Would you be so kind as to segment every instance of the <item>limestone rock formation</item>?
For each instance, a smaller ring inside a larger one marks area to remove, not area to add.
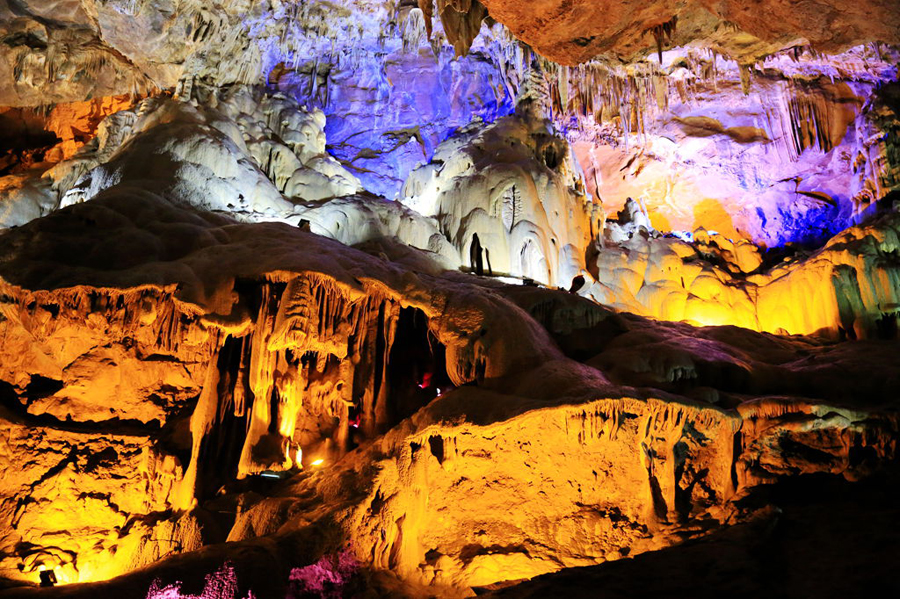
[[[716,596],[801,594],[808,576],[821,596],[849,596],[872,588],[893,590],[900,382],[896,360],[900,317],[900,108],[898,10],[893,3],[781,2],[508,2],[504,0],[215,0],[10,0],[0,13],[0,597],[274,598],[349,597],[579,596],[598,584],[611,593]],[[705,570],[701,589],[683,573]]]
[[[873,338],[893,336],[898,300],[896,247],[898,236],[897,213],[890,213],[865,226],[853,227],[830,240],[823,248],[808,257],[802,253],[766,269],[756,247],[746,242],[735,243],[720,234],[710,235],[701,231],[692,244],[675,237],[663,237],[651,227],[652,234],[635,234],[618,244],[610,243],[597,251],[595,276],[598,281],[585,292],[602,304],[635,313],[673,321],[687,321],[702,325],[733,324],[754,330],[794,334],[817,334],[832,338]],[[608,222],[607,227],[619,227],[618,223]]]
[[[897,56],[866,46],[824,59],[804,47],[774,55],[758,66],[747,71],[715,54],[676,50],[664,52],[662,69],[653,61],[644,61],[624,71],[593,62],[549,78],[555,83],[554,99],[561,122],[574,112],[578,125],[569,127],[568,137],[585,172],[589,191],[603,200],[607,212],[619,209],[627,196],[643,201],[655,227],[664,231],[692,231],[700,226],[734,239],[742,237],[770,247],[792,242],[818,244],[827,238],[875,211],[876,202],[897,187],[897,163],[892,159],[896,118],[892,102]],[[569,91],[564,94],[560,85],[564,76]]]
[[[729,329],[710,329],[696,353],[679,348],[678,335],[698,333],[618,317],[577,296],[546,290],[474,284],[464,275],[406,271],[284,224],[239,224],[174,206],[152,193],[113,187],[93,198],[4,235],[4,409],[10,422],[5,480],[6,507],[12,522],[5,569],[22,562],[25,579],[40,565],[54,568],[69,581],[106,578],[162,556],[167,550],[151,540],[165,535],[183,551],[218,538],[237,542],[333,517],[362,561],[422,584],[460,588],[519,578],[671,545],[698,524],[741,518],[731,499],[795,470],[852,475],[892,455],[896,416],[833,385],[803,388],[803,367],[782,363],[800,343]],[[293,476],[279,496],[267,498],[235,482],[282,471]],[[822,346],[818,378],[852,367],[857,351]],[[41,436],[22,449],[27,428],[40,430],[56,453],[44,454]],[[671,347],[635,354],[634,335]],[[232,521],[210,517],[224,502],[240,506]],[[671,389],[615,387],[603,373],[623,382]],[[58,533],[61,515],[73,511],[64,533]],[[66,270],[51,268],[59,256],[68,256]],[[896,379],[873,397],[895,393]],[[805,459],[797,446],[808,446],[817,459]],[[322,459],[328,470],[305,475]],[[119,498],[136,484],[145,491]],[[34,451],[43,461],[25,467]]]
[[[411,172],[403,191],[403,203],[417,212],[436,219],[442,232],[458,250],[462,263],[476,237],[493,272],[529,278],[547,284],[568,287],[572,279],[584,270],[584,254],[591,237],[592,203],[585,193],[583,177],[566,144],[547,121],[515,115],[503,118],[488,126],[475,122],[437,147],[432,162]]]
[[[509,27],[512,32],[543,55],[562,64],[574,64],[586,61],[601,53],[610,53],[626,59],[642,52],[655,51],[660,42],[680,47],[696,40],[715,45],[742,63],[751,63],[787,43],[803,38],[819,50],[833,52],[866,41],[894,42],[900,19],[900,9],[893,3],[874,0],[849,6],[833,0],[820,0],[800,4],[784,0],[764,0],[750,5],[738,2],[716,2],[709,0],[691,0],[687,2],[636,2],[632,0],[606,0],[602,2],[549,0],[523,3],[506,0],[480,0],[493,18]]]

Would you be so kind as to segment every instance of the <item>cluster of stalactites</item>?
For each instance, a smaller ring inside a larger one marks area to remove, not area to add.
[[[481,24],[488,15],[486,8],[477,0],[436,0],[439,16],[448,41],[453,45],[457,56],[466,56],[481,28]],[[430,40],[433,30],[434,0],[418,0],[418,4],[424,16],[427,35]]]
[[[157,83],[140,69],[136,69],[129,59],[121,53],[110,48],[95,34],[84,29],[59,27],[40,27],[29,30],[28,34],[33,39],[31,43],[9,44],[7,59],[15,86],[30,86],[42,80],[51,84],[58,81],[87,81],[101,79],[112,69],[121,77],[121,91],[136,96],[148,95],[160,91]]]
[[[516,110],[519,114],[526,110],[540,117],[549,119],[554,109],[558,104],[552,96],[549,82],[545,76],[540,61],[535,60],[522,79],[516,97]]]
[[[708,89],[739,83],[744,94],[749,94],[755,78],[765,78],[767,85],[778,84],[768,73],[769,65],[727,64],[728,59],[713,49],[687,50],[684,55],[665,65],[650,59],[623,66],[598,59],[575,66],[564,66],[532,54],[528,46],[510,44],[501,48],[501,54],[493,57],[499,65],[505,85],[520,98],[534,96],[537,89],[542,99],[543,116],[553,121],[560,129],[584,132],[592,129],[591,124],[613,124],[617,139],[606,140],[612,143],[629,143],[629,136],[647,134],[654,120],[666,114],[672,105],[702,102]],[[861,108],[856,99],[832,74],[830,83],[820,75],[810,83],[800,64],[798,76],[788,73],[781,79],[783,101],[774,105],[764,98],[760,100],[770,121],[770,131],[784,133],[789,155],[794,159],[810,148],[826,152],[840,143],[845,111]],[[808,47],[795,47],[771,58],[776,62],[787,57],[795,62],[808,61],[814,66],[820,56]],[[658,34],[667,41],[675,28],[671,21],[666,28],[661,25]],[[863,58],[868,59],[874,51],[867,51]]]
[[[348,409],[352,407],[360,411],[360,427],[372,434],[385,418],[383,411],[385,398],[379,391],[383,385],[384,372],[375,372],[374,364],[386,364],[392,343],[399,306],[387,298],[372,295],[353,299],[332,281],[325,278],[304,275],[293,279],[284,287],[269,285],[265,287],[249,348],[247,378],[254,398],[249,429],[239,472],[246,474],[278,466],[259,460],[256,446],[272,427],[279,432],[281,445],[290,444],[297,425],[297,416],[305,404],[318,403],[318,407],[306,405],[304,411],[320,411],[329,417],[338,417],[342,424],[333,441],[345,451],[348,434]],[[312,401],[310,396],[318,391],[321,396]],[[356,402],[354,389],[360,392],[360,401]],[[375,356],[376,349],[382,349],[383,355]]]
[[[669,21],[656,25],[649,30],[655,40],[659,62],[662,63],[662,54],[664,44],[671,42],[676,30],[677,24],[677,15],[672,17]]]
[[[834,137],[832,122],[835,117],[834,104],[820,94],[807,93],[796,85],[791,84],[792,92],[787,99],[788,120],[791,126],[792,141],[795,154],[799,156],[806,148],[817,148],[824,152],[831,150],[841,140]]]
[[[691,78],[687,83],[680,81],[672,84],[664,71],[656,63],[642,62],[627,68],[613,66],[597,60],[572,67],[559,65],[544,59],[537,59],[546,89],[547,112],[545,116],[563,127],[573,119],[577,121],[588,119],[600,124],[612,121],[618,122],[623,136],[645,132],[647,118],[666,110],[669,104],[670,84],[684,100],[692,91]]]
[[[252,325],[239,334],[222,335],[218,350],[210,361],[202,393],[190,422],[193,439],[192,457],[181,488],[180,505],[188,506],[227,479],[229,471],[239,478],[267,471],[289,470],[318,457],[331,461],[349,451],[357,442],[384,432],[405,414],[393,405],[392,369],[409,369],[409,364],[393,364],[391,360],[403,308],[398,300],[373,288],[362,294],[323,276],[307,272],[284,283],[271,282],[261,285],[258,292],[245,302],[258,305]],[[242,447],[238,455],[228,447]]]
[[[332,69],[356,71],[371,66],[379,54],[371,51],[372,45],[384,49],[388,32],[395,23],[383,23],[379,33],[364,22],[353,18],[356,13],[327,2],[293,0],[282,3],[276,8],[245,19],[237,30],[242,37],[253,42],[250,46],[257,60],[252,83],[257,81],[260,71],[268,77],[268,83],[275,83],[284,72],[306,73],[310,78],[310,97],[302,99],[315,105],[327,105],[327,98],[320,100],[317,94],[318,88],[326,89]],[[357,43],[347,43],[350,39]]]
[[[720,76],[719,63],[726,59],[714,50],[690,50],[684,56],[669,66],[647,60],[627,65],[615,64],[598,59],[575,66],[563,66],[544,59],[539,59],[549,87],[551,114],[547,116],[562,125],[573,119],[577,121],[592,120],[599,124],[616,121],[627,143],[627,135],[646,133],[648,120],[668,111],[671,102],[689,103],[711,84],[717,90]],[[659,27],[661,39],[670,40],[674,31],[674,20],[666,24],[668,28]],[[742,79],[750,76],[750,67],[739,67]]]
[[[121,291],[113,289],[100,289],[77,286],[51,294],[47,292],[27,293],[4,282],[0,286],[0,318],[9,318],[26,326],[36,342],[52,335],[56,329],[69,320],[86,320],[92,326],[98,322],[108,339],[130,339],[130,343],[137,346],[153,346],[158,353],[179,354],[186,361],[205,358],[209,351],[206,334],[200,330],[201,317],[187,304],[177,300],[171,289],[161,289],[153,286],[141,287]],[[87,315],[101,312],[104,318],[87,319]]]

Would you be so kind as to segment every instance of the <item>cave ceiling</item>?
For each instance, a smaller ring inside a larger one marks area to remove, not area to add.
[[[849,4],[837,0],[802,2],[787,0],[765,0],[750,2],[699,0],[652,2],[628,1],[589,1],[543,0],[528,2],[485,0],[484,4],[493,18],[506,25],[516,37],[532,46],[537,52],[561,64],[579,64],[606,53],[624,60],[656,49],[656,39],[662,37],[663,44],[679,46],[695,43],[708,45],[744,63],[751,63],[778,49],[802,40],[817,50],[832,53],[866,42],[896,43],[897,31],[900,26],[900,7],[892,1],[871,1]]]
[[[215,67],[215,76],[223,82],[255,78],[260,49],[248,41],[280,36],[293,27],[330,38],[332,45],[370,47],[374,38],[400,34],[401,19],[415,3],[362,0],[333,4],[309,3],[298,7],[288,2],[240,0],[205,3],[186,0],[159,2],[144,0],[7,0],[0,8],[3,41],[0,77],[5,83],[0,105],[34,105],[172,86],[186,72],[203,73],[203,62]],[[441,21],[438,34],[448,40],[460,54],[468,51],[484,19],[506,25],[510,34],[544,57],[562,65],[574,65],[605,57],[627,63],[660,49],[693,45],[710,48],[743,64],[752,64],[782,49],[801,44],[823,53],[837,53],[863,43],[896,43],[900,20],[900,10],[895,2],[871,0],[850,4],[834,1],[799,2],[768,0],[753,3],[701,1],[661,2],[575,2],[556,0],[529,2],[438,0],[437,4],[421,1],[428,34],[433,20]],[[231,64],[221,64],[227,55]]]

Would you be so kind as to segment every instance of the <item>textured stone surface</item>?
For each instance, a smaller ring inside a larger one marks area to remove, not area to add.
[[[4,125],[0,199],[0,586],[21,586],[5,596],[184,598],[297,597],[307,592],[390,597],[461,597],[549,574],[505,592],[556,596],[596,579],[612,594],[642,565],[642,581],[660,594],[689,594],[682,563],[712,564],[704,580],[720,594],[796,589],[803,575],[843,596],[868,591],[860,562],[876,562],[870,581],[883,582],[892,534],[860,541],[864,526],[890,527],[896,468],[900,270],[896,192],[900,178],[897,49],[879,44],[844,46],[896,36],[896,6],[868,2],[837,11],[822,3],[608,3],[491,3],[492,19],[472,0],[380,2],[15,0],[0,7],[0,115]],[[48,567],[66,587],[32,589]],[[851,539],[853,557],[834,552],[828,537]],[[541,57],[514,36],[563,61],[590,61],[566,67]],[[850,512],[857,497],[869,519]]]
[[[757,485],[801,472],[843,474],[853,479],[892,455],[897,422],[883,402],[896,394],[896,378],[863,397],[827,382],[860,367],[869,346],[835,346],[762,336],[735,328],[701,330],[618,317],[573,294],[489,283],[458,274],[431,275],[408,262],[407,270],[283,224],[238,224],[174,207],[163,199],[119,185],[94,198],[9,232],[3,236],[4,320],[4,403],[10,430],[5,496],[13,517],[6,567],[27,581],[39,564],[54,566],[69,581],[103,578],[225,535],[235,543],[332,520],[362,562],[414,583],[458,590],[657,549],[745,516],[732,500],[750,494]],[[168,258],[121,245],[123,239],[157,240]],[[184,374],[160,372],[168,386],[157,389],[135,374],[171,366]],[[264,471],[288,474],[285,485],[268,491],[256,475]],[[81,394],[71,375],[89,382],[94,375],[106,377],[93,393]],[[115,412],[105,412],[110,379],[117,380]],[[48,510],[70,514],[64,536]],[[798,351],[816,355],[816,363],[789,361]],[[16,461],[40,454],[33,473]],[[48,436],[19,439],[25,425]],[[433,359],[403,353],[429,346]],[[138,482],[145,492],[117,497]],[[110,244],[118,244],[117,260],[109,257]],[[68,255],[64,271],[52,265]]]
[[[644,2],[633,0],[576,1],[546,0],[525,3],[508,0],[482,0],[491,16],[509,27],[513,34],[543,55],[562,64],[575,64],[589,60],[599,54],[608,53],[624,58],[657,50],[652,29],[678,17],[675,32],[667,42],[673,45],[684,45],[697,40],[707,43],[744,63],[750,63],[794,40],[803,39],[822,51],[835,51],[863,42],[878,41],[897,44],[897,32],[900,25],[900,8],[888,0],[872,0],[850,5],[834,0],[798,3],[787,0],[765,0],[753,3],[707,0]]]

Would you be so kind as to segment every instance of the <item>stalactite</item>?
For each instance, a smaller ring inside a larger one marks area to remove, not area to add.
[[[394,362],[392,357],[402,309],[398,301],[374,289],[367,293],[350,289],[316,273],[304,273],[285,283],[264,282],[254,286],[241,285],[242,301],[257,305],[253,326],[232,329],[229,335],[209,318],[209,330],[199,327],[199,318],[182,313],[172,297],[152,290],[130,291],[127,296],[75,290],[66,303],[55,309],[80,313],[115,314],[118,323],[108,320],[102,325],[107,334],[127,338],[207,364],[200,396],[191,419],[191,458],[173,503],[188,510],[199,497],[208,495],[232,475],[241,478],[266,471],[295,468],[304,450],[336,459],[362,439],[382,433],[408,414],[408,407],[396,407],[393,402],[418,385],[408,364]],[[40,303],[23,296],[15,317],[33,331],[59,321],[46,319]],[[323,422],[335,422],[334,426],[321,427]]]
[[[472,43],[480,31],[482,22],[487,15],[487,9],[477,0],[436,0],[439,16],[448,41],[453,45],[457,56],[465,56],[468,52]],[[431,39],[433,31],[434,0],[419,0],[418,5],[424,17],[426,32],[429,39]]]
[[[431,31],[426,28],[426,23],[431,23],[425,19],[422,9],[414,8],[408,14],[401,27],[404,52],[417,51],[421,43],[423,32],[428,40],[431,38]]]
[[[745,96],[749,94],[751,86],[751,78],[752,74],[750,65],[739,65],[739,74],[742,92]]]
[[[659,63],[662,64],[662,53],[664,44],[671,42],[676,30],[678,15],[672,17],[669,21],[660,24],[653,27],[649,30],[652,34],[655,40],[656,44]]]
[[[433,22],[434,0],[418,0],[418,6],[422,13],[424,18],[424,22],[428,39],[431,39],[433,32]]]
[[[561,115],[567,112],[569,99],[569,77],[568,79],[569,71],[568,66],[562,66],[558,68],[558,83],[559,97],[558,110]]]
[[[826,153],[841,142],[846,127],[835,125],[835,121],[846,117],[840,116],[845,107],[836,104],[820,93],[809,91],[803,83],[791,81],[785,92],[786,102],[785,113],[782,118],[787,122],[791,137],[794,156],[798,156],[810,147]],[[840,137],[835,138],[833,131],[840,131]]]

